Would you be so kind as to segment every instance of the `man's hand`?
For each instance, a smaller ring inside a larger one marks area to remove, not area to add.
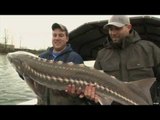
[[[66,89],[66,92],[70,94],[75,94],[79,96],[81,98],[86,97],[88,99],[95,101],[97,103],[98,103],[100,98],[96,93],[96,87],[92,84],[87,85],[84,90],[84,91],[80,88],[82,87],[76,88],[76,86],[72,84],[73,85],[68,85]]]
[[[84,91],[84,96],[91,100],[95,101],[97,104],[99,102],[99,98],[100,98],[96,93],[96,89],[95,85],[91,84],[87,85]]]
[[[66,89],[65,91],[69,94],[75,94],[79,96],[79,95],[83,94],[81,87],[77,88],[76,87],[74,84],[69,84]]]

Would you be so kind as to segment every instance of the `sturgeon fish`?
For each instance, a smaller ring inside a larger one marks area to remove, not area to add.
[[[75,85],[84,89],[86,85],[87,85],[91,83],[95,85],[96,89],[96,93],[100,96],[101,100],[101,104],[104,105],[109,104],[108,102],[109,100],[118,102],[119,103],[123,105],[152,105],[153,103],[151,98],[150,89],[150,88],[155,81],[155,78],[151,78],[139,80],[132,82],[123,82],[105,73],[90,67],[88,67],[83,64],[64,63],[61,61],[56,62],[52,60],[49,60],[41,58],[31,53],[22,51],[18,51],[16,52],[8,53],[7,56],[8,59],[18,73],[25,78],[29,78],[40,84],[52,89],[65,90],[67,85],[70,84],[75,84]]]

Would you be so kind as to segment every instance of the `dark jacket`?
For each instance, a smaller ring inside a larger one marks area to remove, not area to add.
[[[35,89],[37,90],[34,90],[39,92],[36,92],[38,99],[38,104],[41,105],[83,105],[90,104],[89,101],[84,98],[85,99],[81,99],[77,96],[72,95],[68,95],[65,91],[54,90],[41,85],[37,83],[34,83]],[[76,64],[80,64],[83,63],[83,60],[80,55],[73,51],[70,45],[68,44],[65,50],[55,58],[53,57],[52,52],[53,51],[53,47],[48,49],[47,51],[39,55],[41,58],[45,58],[50,60],[54,59],[54,61],[60,61],[58,60],[65,62],[72,62]]]
[[[72,62],[76,64],[82,64],[83,63],[83,59],[82,58],[79,54],[73,51],[70,44],[68,44],[64,51],[62,51],[55,59],[52,54],[53,48],[54,47],[52,47],[48,49],[47,50],[47,51],[42,53],[42,54],[39,55],[39,57],[48,59],[49,60],[53,60],[54,58],[54,61],[62,61],[66,63],[68,62]]]
[[[107,73],[114,76],[120,80],[123,81],[133,81],[146,78],[154,77],[155,75],[153,68],[155,66],[159,66],[160,62],[160,48],[151,42],[146,40],[142,40],[136,31],[132,30],[129,37],[122,41],[122,44],[119,46],[113,46],[111,41],[109,38],[106,47],[99,51],[96,60],[94,67],[97,69],[102,70]]]

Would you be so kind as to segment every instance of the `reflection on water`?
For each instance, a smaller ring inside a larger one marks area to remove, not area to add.
[[[19,103],[22,102],[32,99],[36,97],[35,95],[25,82],[19,77],[17,73],[13,68],[9,62],[6,57],[6,55],[1,55],[0,53],[0,105],[14,105]]]

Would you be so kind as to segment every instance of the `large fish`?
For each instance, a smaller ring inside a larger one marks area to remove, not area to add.
[[[149,105],[153,104],[151,97],[150,91],[150,87],[151,87],[155,80],[155,78],[150,78],[136,81],[132,82],[123,82],[115,78],[114,78],[107,74],[97,70],[93,68],[88,67],[82,64],[64,63],[61,61],[56,62],[52,60],[47,60],[39,57],[31,53],[22,51],[18,51],[16,52],[10,53],[6,56],[15,69],[19,74],[20,75],[26,79],[30,79],[35,81],[36,82],[49,88],[61,90],[65,90],[67,85],[70,84],[75,84],[75,85],[84,89],[86,85],[90,83],[95,84],[97,94],[99,95],[101,99],[100,101],[102,105],[105,105],[110,103],[113,101],[117,102],[123,105]]]

